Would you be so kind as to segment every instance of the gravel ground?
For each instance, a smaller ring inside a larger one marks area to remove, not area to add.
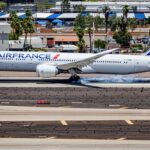
[[[47,106],[58,106],[79,107],[87,107],[106,108],[110,108],[114,107],[118,108],[122,107],[133,108],[142,108],[140,109],[150,108],[150,89],[148,88],[144,89],[144,88],[95,88],[84,88],[80,87],[68,88],[29,88],[7,88],[1,87],[0,90],[0,101],[1,105],[24,105],[31,106],[35,105],[37,106],[37,101],[40,100],[44,100],[49,104],[38,104],[38,105]]]

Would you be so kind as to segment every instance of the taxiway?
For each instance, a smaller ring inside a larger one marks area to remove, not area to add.
[[[54,108],[48,107],[50,108],[36,107],[21,107],[5,106],[1,106],[0,109],[0,121],[56,121],[60,120],[77,121],[85,121],[89,120],[93,121],[98,120],[150,120],[150,110],[148,109],[102,109],[98,109],[78,108]]]
[[[62,139],[39,139],[0,139],[0,150],[23,150],[31,149],[34,150],[41,150],[41,149],[45,150],[49,149],[54,150],[77,150],[116,150],[130,150],[128,149],[137,150],[149,150],[150,144],[150,142],[148,141],[122,141],[121,139],[119,140],[114,141],[110,140],[80,140]]]

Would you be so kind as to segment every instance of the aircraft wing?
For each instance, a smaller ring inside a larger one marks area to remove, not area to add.
[[[58,64],[57,67],[58,69],[67,70],[74,68],[76,68],[80,69],[92,63],[97,59],[103,56],[113,52],[117,50],[118,50],[118,48],[114,48],[116,49],[113,49],[105,51],[98,53],[93,56],[87,58],[77,61],[65,64]]]

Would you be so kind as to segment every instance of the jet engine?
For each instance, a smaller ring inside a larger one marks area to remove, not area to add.
[[[46,64],[40,64],[42,65],[38,65],[36,68],[36,72],[38,76],[44,78],[48,78],[56,76],[58,73],[58,68],[57,70],[56,66],[54,66]]]

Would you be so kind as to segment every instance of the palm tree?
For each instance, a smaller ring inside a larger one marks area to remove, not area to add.
[[[31,33],[35,32],[34,31],[33,22],[33,18],[31,12],[32,11],[27,10],[26,12],[26,16],[23,20],[22,22],[23,30],[25,34],[25,38],[23,47],[25,51],[25,48],[26,46],[28,33],[30,33],[30,37],[31,37]]]
[[[85,31],[83,30],[85,29],[80,28],[82,27],[76,26],[74,28],[74,32],[75,30],[77,37],[78,35],[78,47],[79,53],[85,52],[85,40],[83,39]]]
[[[0,2],[0,12],[1,10],[5,10],[5,9],[7,6],[8,5],[4,2]]]
[[[128,5],[124,5],[123,8],[122,12],[123,10],[123,16],[127,19],[130,8]]]
[[[93,27],[94,29],[93,24],[94,18],[92,16],[88,15],[87,15],[85,19],[87,29],[86,27],[86,30],[89,36],[90,50],[91,53],[92,51],[92,31],[94,30]],[[94,42],[94,41],[93,40],[93,42]]]
[[[81,13],[87,8],[85,6],[81,5],[74,5],[73,8],[75,12],[79,12]]]
[[[137,26],[138,23],[136,19],[134,18],[130,18],[128,21],[128,25],[129,27],[132,31],[133,33],[133,31]]]
[[[16,11],[12,11],[10,14],[10,18],[12,31],[13,38],[14,40],[18,40],[19,36],[21,35],[23,31],[22,32],[22,27],[21,22],[18,17]]]
[[[115,31],[118,30],[119,26],[118,27],[120,20],[120,18],[113,18],[110,23],[111,31]]]
[[[97,16],[93,18],[94,20],[94,22],[95,30],[98,31],[98,29],[102,27],[103,23],[103,19],[101,18],[99,17],[101,16]]]
[[[79,39],[78,44],[79,52],[85,52],[85,42],[83,38],[85,33],[86,24],[85,19],[85,17],[80,14],[76,17],[74,25],[74,32],[75,30],[77,37],[78,35],[78,41]]]
[[[107,35],[108,27],[108,22],[109,18],[110,8],[107,6],[105,6],[102,11],[104,13],[105,17],[105,31]]]
[[[16,36],[17,41],[18,40],[20,35],[24,34],[23,33],[23,28],[21,24],[20,19],[16,24],[17,27],[15,32]]]
[[[136,20],[130,19],[129,21],[128,16],[128,14],[130,10],[130,7],[127,5],[126,4],[123,8],[122,13],[123,11],[123,15],[122,17],[117,19],[116,22],[116,26],[114,26],[114,29],[119,29],[114,33],[113,38],[116,39],[117,43],[119,43],[122,47],[126,46],[125,47],[129,46],[128,47],[130,46],[130,40],[132,37],[131,33],[128,32],[128,30],[129,24],[132,29],[135,28],[135,24],[138,24],[134,21]]]
[[[123,13],[123,21],[124,23],[123,30],[124,32],[127,28],[128,24],[128,15],[130,8],[128,5],[124,5],[126,6],[123,6],[123,11],[122,9]]]
[[[99,39],[98,38],[95,42],[95,47],[98,48],[99,51],[100,48],[105,49],[106,48],[107,42],[105,41],[103,41]]]
[[[12,31],[13,39],[15,39],[15,30],[17,26],[16,25],[17,20],[18,18],[16,12],[17,11],[12,11],[10,14],[10,18]]]
[[[138,12],[137,11],[137,6],[133,6],[131,7],[134,13]]]

